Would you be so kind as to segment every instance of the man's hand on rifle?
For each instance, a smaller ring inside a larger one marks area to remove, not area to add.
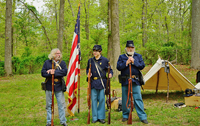
[[[55,69],[50,69],[46,71],[48,72],[46,73],[51,74],[55,74]]]
[[[112,78],[112,74],[110,72],[109,77],[110,78]]]
[[[129,63],[134,63],[134,58],[133,57],[129,57],[127,61],[126,60],[126,65],[131,64]]]
[[[89,76],[89,72],[87,76],[90,77],[92,76],[92,72]]]

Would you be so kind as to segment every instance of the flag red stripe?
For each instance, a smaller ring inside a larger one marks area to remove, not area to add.
[[[71,76],[75,69],[76,65],[76,60],[72,63],[71,68],[68,74],[67,79],[67,84],[66,85],[68,86]],[[76,55],[76,57],[77,57],[77,56]]]
[[[76,68],[76,64],[78,59],[78,55],[77,55],[75,60],[72,65],[67,77],[67,84],[66,85],[68,86],[71,76],[74,71],[74,70],[78,69]],[[71,86],[73,85],[75,80],[74,80],[72,84],[69,89],[69,95],[70,97],[73,92],[74,87]],[[76,73],[78,72],[75,71],[75,77],[77,74]],[[75,87],[75,89],[76,89],[76,88]]]
[[[76,35],[74,39],[71,51],[70,55],[70,59],[71,61],[71,57],[74,51],[77,47],[78,37],[78,35]],[[75,34],[75,33],[74,32],[74,34]]]
[[[75,82],[75,79],[72,84],[69,88],[69,96],[71,96],[75,88],[76,90],[77,87],[77,82]],[[78,72],[75,72],[75,77],[77,74],[76,73]]]
[[[68,76],[67,76],[67,82],[66,82],[66,86],[68,86],[71,75],[75,69],[76,66],[77,59],[74,60],[74,62],[71,64],[71,66],[68,67],[70,68],[70,72],[68,73]],[[73,42],[72,49],[71,49],[71,53],[70,53],[70,60],[71,60],[74,50],[76,49],[77,46],[77,39],[78,39],[78,36],[76,35],[74,43]],[[76,56],[77,57],[77,56]],[[70,65],[70,64],[69,65]]]

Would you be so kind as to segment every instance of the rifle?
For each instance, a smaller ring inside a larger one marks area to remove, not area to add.
[[[110,124],[110,118],[111,104],[111,100],[110,87],[111,89],[110,84],[110,80],[109,76],[110,72],[110,62],[108,62],[108,74],[106,88],[106,93],[108,100],[108,104],[107,102],[108,106],[108,110],[109,108],[108,115],[108,124]],[[108,97],[109,94],[109,99]]]
[[[90,78],[91,74],[91,60],[89,66],[88,79],[88,83],[87,94],[88,108],[88,113],[87,124],[90,124],[90,115],[91,101],[90,103],[91,99],[91,83],[90,85],[91,81],[91,76]]]
[[[52,100],[51,109],[52,113],[51,120],[51,126],[55,125],[53,124],[54,112],[54,74],[52,74]],[[54,69],[54,62],[52,57],[52,69]]]
[[[128,94],[126,106],[129,100],[129,95],[130,93],[130,98],[131,102],[130,100],[131,103],[130,103],[128,108],[130,108],[129,116],[128,119],[127,124],[132,124],[132,117],[133,103],[132,87],[132,75],[131,68],[131,64],[129,64],[129,70],[130,76],[128,80],[129,84],[128,85]]]

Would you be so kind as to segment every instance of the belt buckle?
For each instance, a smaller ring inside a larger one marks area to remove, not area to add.
[[[94,80],[97,80],[99,78],[95,77],[94,76]]]
[[[54,79],[55,82],[58,82],[58,79]]]

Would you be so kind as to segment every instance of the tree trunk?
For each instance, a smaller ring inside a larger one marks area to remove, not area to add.
[[[74,16],[74,12],[70,2],[70,0],[68,0],[68,2],[70,6],[72,13],[73,18]]]
[[[199,36],[200,30],[200,10],[199,5],[200,7],[200,1],[198,0],[193,0],[192,3],[192,48],[191,63],[191,68],[198,69],[200,70],[200,34]]]
[[[5,29],[5,58],[4,67],[6,74],[6,76],[11,76],[12,74],[12,58],[11,53],[12,53],[11,49],[12,43],[12,0],[6,0],[6,14]]]
[[[113,50],[112,55],[111,59],[110,59],[113,70],[114,75],[113,76],[116,81],[119,73],[119,72],[116,68],[118,59],[120,54],[121,54],[120,45],[119,30],[119,19],[118,4],[118,0],[111,0],[111,26],[112,42],[112,49],[113,47],[112,52]]]
[[[12,42],[10,43],[12,43],[11,48],[11,55],[13,58],[14,54],[14,43],[16,43],[16,36],[14,39],[14,34],[16,30],[15,29],[12,25],[12,36],[11,34],[12,38]],[[17,0],[13,0],[13,3],[12,8],[13,6],[12,10],[12,14],[15,15],[16,1]]]
[[[57,19],[58,19],[58,16],[57,17],[58,13],[57,13],[57,3],[55,3],[55,20],[56,20],[56,30],[58,34],[59,34],[58,22]],[[58,35],[59,36],[59,35]],[[58,38],[59,38],[59,37]],[[59,40],[58,40],[59,41]]]
[[[167,34],[167,42],[169,42],[169,33],[167,21],[167,17],[165,15],[165,23]]]
[[[60,0],[60,5],[59,20],[59,33],[57,46],[60,50],[62,52],[63,39],[63,35],[64,23],[64,8],[65,0]]]
[[[145,0],[143,0],[142,14],[142,32],[143,30],[142,35],[142,40],[143,46],[144,48],[146,41],[147,43],[147,17],[146,19],[147,15],[146,17],[147,13],[147,1]]]
[[[112,42],[113,44],[112,40],[111,27],[111,0],[108,0],[108,48],[107,57],[109,60],[112,59]]]
[[[89,4],[90,6],[89,2],[88,2],[85,0],[84,4],[85,8],[85,17],[86,15],[85,20],[85,27],[86,35],[86,39],[89,40]]]

